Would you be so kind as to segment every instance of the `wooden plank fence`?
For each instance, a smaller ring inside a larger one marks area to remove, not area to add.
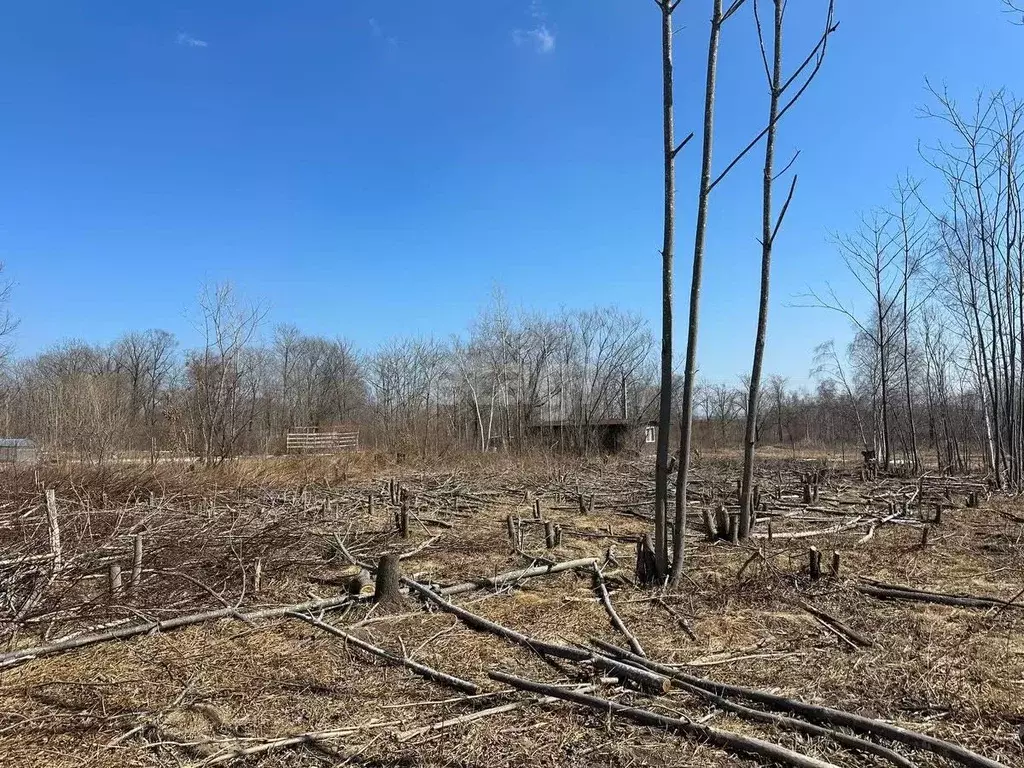
[[[288,432],[286,439],[287,453],[300,453],[327,454],[345,451],[357,451],[359,447],[358,432],[326,432],[298,430]]]

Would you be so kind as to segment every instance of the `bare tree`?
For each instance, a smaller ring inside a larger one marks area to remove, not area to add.
[[[665,574],[660,568],[670,568],[669,580],[674,586],[682,576],[686,523],[686,492],[690,462],[694,386],[697,370],[696,361],[703,265],[710,197],[713,188],[736,163],[738,158],[716,179],[712,180],[712,168],[716,88],[719,44],[722,26],[743,4],[746,0],[734,0],[727,10],[723,10],[723,0],[714,0],[708,47],[705,87],[701,174],[698,192],[688,318],[687,343],[682,388],[682,420],[680,426],[680,444],[677,477],[671,566],[666,551],[656,551],[656,562],[659,566],[659,578]],[[667,548],[667,519],[660,520],[664,532],[659,534],[657,528],[659,522],[656,518],[656,542]],[[665,421],[666,402],[662,401],[661,422]],[[665,382],[663,361],[662,386]]]
[[[12,314],[9,308],[9,303],[13,285],[12,281],[0,278],[0,363],[5,362],[12,352],[12,348],[9,339],[18,326],[19,322]],[[0,277],[3,273],[5,265],[0,261]]]
[[[672,55],[673,30],[672,15],[681,0],[656,0],[662,15],[661,35],[662,49],[663,110],[664,211],[662,257],[662,317],[659,413],[655,471],[654,550],[656,577],[663,580],[668,573],[668,527],[667,523],[670,431],[672,413],[673,367],[672,353],[673,333],[673,271],[675,228],[675,158],[693,136],[691,132],[680,144],[676,144],[674,132],[674,81]]]
[[[721,0],[715,0],[709,41],[705,100],[701,179],[698,193],[694,243],[693,272],[691,282],[687,344],[682,396],[683,400],[678,473],[676,483],[676,507],[672,565],[670,583],[677,584],[682,575],[686,523],[687,493],[693,422],[693,392],[696,373],[696,357],[699,327],[700,299],[708,213],[711,194],[745,156],[772,130],[806,90],[820,69],[828,40],[838,25],[832,23],[831,11],[824,32],[807,56],[791,75],[782,81],[779,92],[780,97],[795,88],[794,94],[779,106],[774,117],[725,167],[717,176],[712,177],[712,146],[714,130],[714,114],[719,40],[722,26],[743,4],[745,0],[735,0],[724,13]],[[756,409],[750,409],[754,418]]]
[[[245,303],[238,299],[229,283],[223,283],[216,286],[204,285],[198,300],[199,314],[196,325],[203,338],[203,347],[190,355],[187,366],[189,379],[189,407],[198,435],[198,446],[202,460],[208,464],[224,460],[232,454],[238,441],[251,425],[254,417],[257,391],[253,364],[255,360],[248,354],[250,345],[268,311],[258,303]]]
[[[786,0],[774,0],[773,53],[770,67],[763,31],[758,12],[758,1],[754,0],[753,7],[763,65],[768,82],[769,100],[762,192],[762,230],[760,239],[762,248],[759,309],[751,372],[748,386],[740,503],[741,509],[737,537],[744,541],[749,535],[754,513],[751,505],[754,462],[762,369],[767,332],[772,252],[774,243],[793,197],[798,177],[794,175],[786,198],[776,218],[773,211],[773,188],[776,177],[774,166],[775,145],[781,100],[786,90],[801,72],[783,82],[783,37]],[[836,29],[833,23],[834,3],[829,1],[824,35],[812,55],[816,63],[803,87],[809,84],[823,63],[829,37]]]
[[[860,319],[851,306],[841,300],[829,284],[824,297],[812,291],[813,305],[841,313],[849,319],[863,337],[870,340],[879,374],[882,455],[883,466],[887,468],[891,460],[890,405],[891,370],[893,365],[893,346],[900,333],[900,325],[896,320],[901,301],[903,276],[897,269],[903,252],[899,247],[900,232],[894,225],[894,217],[886,211],[877,211],[869,218],[863,218],[860,230],[851,236],[835,238],[846,268],[871,299],[872,311],[867,319]]]

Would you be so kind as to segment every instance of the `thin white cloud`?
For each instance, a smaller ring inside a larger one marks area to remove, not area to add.
[[[373,37],[383,39],[391,47],[397,46],[398,42],[396,36],[386,35],[381,25],[376,19],[371,17],[369,20],[369,24]]]
[[[199,39],[185,32],[180,32],[177,36],[176,40],[177,44],[185,47],[202,48],[208,47],[208,43],[204,40]]]
[[[555,33],[547,26],[547,14],[539,0],[531,0],[528,13],[534,23],[530,29],[514,29],[512,35],[514,43],[518,46],[530,46],[540,53],[549,53],[554,50],[556,42]]]
[[[517,46],[531,45],[538,53],[548,53],[554,50],[556,42],[555,34],[543,23],[531,29],[525,30],[517,29],[513,31],[513,40]]]

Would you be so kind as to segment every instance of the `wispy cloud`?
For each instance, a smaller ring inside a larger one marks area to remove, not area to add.
[[[555,47],[556,39],[554,34],[545,24],[541,24],[531,29],[525,30],[517,29],[513,31],[513,40],[517,46],[532,45],[539,53],[550,53]]]
[[[530,46],[540,53],[549,53],[554,50],[556,42],[555,34],[549,27],[547,23],[547,15],[539,0],[531,0],[529,14],[533,22],[532,26],[527,29],[515,29],[512,33],[514,43],[518,46]]]
[[[381,25],[375,18],[371,17],[369,20],[369,25],[373,36],[383,40],[390,46],[397,46],[398,42],[397,37],[386,35]]]
[[[204,40],[199,39],[185,32],[180,32],[177,36],[176,40],[177,44],[185,47],[202,48],[208,47],[208,43]]]

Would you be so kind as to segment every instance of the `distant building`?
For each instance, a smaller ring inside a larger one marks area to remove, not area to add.
[[[13,465],[18,466],[36,464],[39,459],[39,448],[34,441],[24,438],[0,438],[0,465]]]
[[[631,420],[611,418],[594,420],[588,423],[579,423],[571,421],[551,421],[535,423],[532,427],[534,434],[546,443],[551,449],[572,450],[584,452],[596,450],[602,453],[613,454],[628,450],[638,450],[645,453],[653,451],[657,440],[657,421],[644,421],[639,423]]]

